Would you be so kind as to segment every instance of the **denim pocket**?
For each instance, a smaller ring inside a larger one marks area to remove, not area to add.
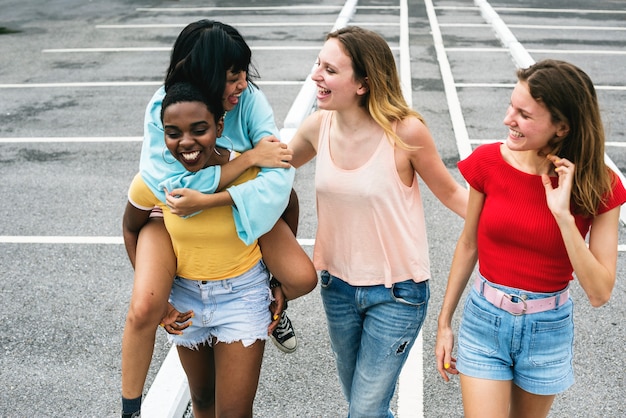
[[[483,353],[487,355],[494,355],[499,349],[498,335],[501,323],[501,319],[497,316],[489,312],[484,310],[475,304],[471,297],[468,297],[465,306],[459,332],[459,346],[462,346],[469,351]]]
[[[532,324],[532,334],[529,349],[529,361],[536,366],[546,366],[569,362],[572,354],[571,352],[573,343],[573,324],[572,315],[565,316],[552,321],[538,321]]]
[[[405,281],[393,284],[390,290],[393,299],[397,302],[413,306],[421,306],[428,303],[430,294],[428,281],[417,283],[411,280]]]

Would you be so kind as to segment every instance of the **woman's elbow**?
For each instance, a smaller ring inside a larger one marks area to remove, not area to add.
[[[606,293],[595,295],[588,295],[588,298],[592,307],[597,308],[601,307],[607,303],[610,299],[611,295],[611,292],[606,292]]]
[[[589,300],[592,307],[596,308],[600,307],[604,305],[610,300],[612,292],[614,285],[614,280],[603,289],[597,289],[593,292],[586,292]]]

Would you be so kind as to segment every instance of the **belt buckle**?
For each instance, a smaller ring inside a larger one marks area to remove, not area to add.
[[[519,316],[524,315],[527,309],[527,304],[525,299],[521,297],[514,295],[504,293],[504,297],[508,299],[513,303],[517,304],[521,302],[523,306],[523,310],[519,313],[509,312],[511,314],[515,316]],[[516,302],[513,301],[513,297],[519,300]]]

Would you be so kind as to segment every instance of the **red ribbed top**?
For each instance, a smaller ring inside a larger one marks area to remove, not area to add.
[[[503,158],[500,151],[500,143],[481,145],[466,159],[458,163],[461,173],[472,187],[485,195],[484,205],[479,221],[477,238],[479,267],[481,274],[489,281],[503,285],[535,292],[555,292],[565,288],[573,277],[573,269],[568,257],[558,226],[546,203],[545,190],[540,176],[528,174],[518,170],[507,163]],[[616,181],[613,196],[598,213],[603,213],[626,202],[626,191],[620,181]],[[581,235],[585,237],[589,231],[592,219],[576,215],[575,220]],[[557,177],[552,177],[553,187],[557,185]]]

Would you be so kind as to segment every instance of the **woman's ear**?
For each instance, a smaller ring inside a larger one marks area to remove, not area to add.
[[[570,130],[570,129],[568,124],[564,122],[560,122],[558,128],[557,126],[556,135],[557,137],[562,138],[567,136]]]
[[[368,93],[369,91],[368,79],[366,76],[362,81],[361,85],[357,90],[357,94],[360,95],[364,95]]]
[[[224,116],[222,116],[218,121],[217,123],[216,130],[217,137],[221,137],[224,127]]]

